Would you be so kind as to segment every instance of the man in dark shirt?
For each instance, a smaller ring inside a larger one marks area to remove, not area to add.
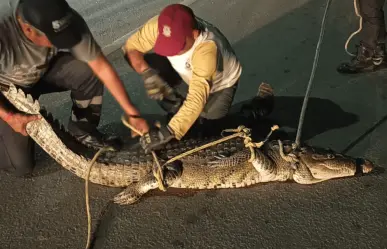
[[[0,83],[6,85],[11,83],[37,98],[42,94],[70,90],[73,104],[68,126],[69,131],[82,143],[97,148],[107,145],[117,146],[117,140],[108,137],[97,130],[100,119],[104,86],[106,86],[128,117],[129,121],[134,127],[142,132],[147,132],[149,128],[145,120],[139,117],[139,111],[132,103],[120,79],[102,52],[100,47],[94,39],[84,19],[63,0],[9,0],[8,6],[0,11]],[[34,167],[34,143],[24,130],[27,123],[40,117],[19,112],[1,95],[0,108],[0,153],[1,167],[13,172],[17,175],[23,175],[31,173]]]

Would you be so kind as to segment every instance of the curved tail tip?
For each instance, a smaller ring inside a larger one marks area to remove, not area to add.
[[[363,174],[364,173],[369,173],[374,170],[375,166],[374,165],[371,161],[364,159],[364,163],[361,166]]]

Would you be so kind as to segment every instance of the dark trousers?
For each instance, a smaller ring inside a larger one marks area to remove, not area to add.
[[[147,62],[149,66],[157,70],[162,78],[174,89],[174,96],[170,99],[164,99],[158,102],[162,109],[166,111],[170,116],[178,112],[188,93],[188,86],[173,68],[167,58],[153,53],[149,53],[144,56],[145,61]],[[198,124],[205,125],[203,123],[212,124],[226,117],[232,104],[237,88],[238,83],[233,86],[211,94],[210,95],[197,123]]]
[[[383,7],[386,0],[359,0],[359,11],[363,19],[363,28],[361,32],[361,40],[363,44],[371,48],[375,48],[378,43],[385,43],[386,34],[385,25],[385,21]]]
[[[102,104],[102,97],[104,90],[104,86],[94,74],[86,63],[77,60],[68,53],[60,53],[51,63],[50,68],[40,81],[31,88],[23,89],[26,93],[30,94],[36,99],[41,95],[56,92],[71,91],[70,95],[73,103],[68,126],[69,131],[75,135],[80,135],[94,131],[99,124]],[[6,122],[0,119],[0,159],[2,163],[0,167],[12,172],[16,175],[20,176],[31,173],[35,165],[34,152],[34,143],[32,139],[15,132]],[[3,95],[1,101],[11,105]]]

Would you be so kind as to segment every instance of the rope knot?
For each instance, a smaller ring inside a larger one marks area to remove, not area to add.
[[[256,156],[255,148],[261,148],[275,130],[279,129],[279,125],[274,125],[272,126],[270,131],[266,138],[263,141],[255,143],[252,141],[251,134],[251,129],[244,126],[245,125],[241,125],[234,129],[226,129],[222,131],[221,135],[224,137],[224,132],[234,133],[234,134],[229,136],[236,137],[240,137],[244,139],[244,143],[245,147],[250,149],[251,155],[249,162],[251,162],[255,160]]]

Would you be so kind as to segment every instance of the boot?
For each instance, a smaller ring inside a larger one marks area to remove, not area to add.
[[[265,83],[261,83],[259,87],[257,95],[251,100],[251,102],[246,104],[242,106],[241,110],[241,114],[245,117],[249,119],[258,120],[263,118],[271,114],[274,108],[274,94],[273,89],[270,85],[270,84]]]
[[[96,128],[89,124],[85,122],[82,127],[81,122],[75,122],[70,119],[68,125],[68,130],[77,141],[86,146],[93,149],[97,150],[103,147],[110,146],[116,151],[120,151],[123,145],[123,141],[119,137],[106,134],[102,133]]]
[[[361,43],[357,46],[358,48],[357,54],[349,63],[345,62],[340,64],[337,69],[338,72],[344,74],[354,74],[368,72],[372,72],[386,68],[385,53],[385,43],[379,43],[374,50],[368,47],[365,44]]]
[[[74,135],[75,139],[76,139],[85,146],[90,147],[96,150],[107,146],[111,147],[116,151],[120,151],[123,145],[123,142],[119,137],[105,134],[97,130],[95,130],[94,132]]]

